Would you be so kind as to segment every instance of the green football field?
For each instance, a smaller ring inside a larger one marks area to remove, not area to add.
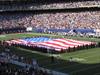
[[[79,51],[69,53],[55,54],[51,54],[38,52],[33,50],[29,50],[21,48],[17,47],[19,48],[12,47],[14,48],[11,48],[11,50],[12,52],[18,54],[16,55],[24,56],[29,60],[33,59],[33,58],[37,59],[38,62],[40,66],[45,68],[53,70],[62,72],[67,73],[71,75],[100,75],[100,48],[96,48],[81,50],[77,50]],[[25,33],[23,34],[12,34],[4,35],[0,35],[0,40],[7,40],[15,38],[22,38],[26,37],[39,36],[44,36],[55,37],[64,38],[62,37],[69,38],[83,40],[93,41],[98,42],[100,42],[100,39],[98,38],[92,38],[80,37],[74,36],[76,37],[65,36],[57,35],[41,34],[37,33],[39,34],[35,33]],[[55,60],[56,61],[52,62],[51,61],[50,55],[51,56],[53,55],[55,56]],[[0,48],[1,50],[3,49],[1,48]]]
[[[19,38],[31,37],[36,36],[45,36],[57,38],[69,38],[73,39],[84,40],[91,41],[100,42],[100,39],[98,38],[89,38],[85,37],[73,36],[68,36],[58,35],[50,34],[36,33],[19,33],[15,34],[10,34],[0,35],[0,40],[6,40],[16,38],[14,39]]]

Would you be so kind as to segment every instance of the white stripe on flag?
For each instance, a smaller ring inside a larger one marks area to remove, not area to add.
[[[63,39],[56,39],[53,41],[56,41],[64,43],[66,45],[75,46],[76,47],[81,45],[77,43],[73,43]]]
[[[40,47],[46,46],[50,48],[48,49],[54,49],[58,51],[61,51],[62,48],[58,47],[57,46],[44,43],[38,43],[38,46],[42,46]]]
[[[92,42],[85,41],[81,41],[70,39],[71,41],[80,43],[84,45],[88,44],[89,46],[91,43]]]
[[[73,48],[74,46],[73,45],[69,45],[61,42],[60,41],[52,40],[54,41],[49,41],[48,43],[56,45],[67,48],[69,47]]]

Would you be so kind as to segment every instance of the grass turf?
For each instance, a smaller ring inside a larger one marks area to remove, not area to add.
[[[100,42],[100,39],[98,38],[90,38],[86,37],[74,36],[68,36],[58,35],[50,34],[36,33],[19,33],[15,34],[10,34],[0,35],[0,40],[7,40],[15,38],[15,39],[20,38],[30,37],[37,36],[46,36],[56,38],[68,38],[81,40],[92,41],[96,42]]]
[[[53,64],[51,61],[50,54],[43,53],[30,50],[19,48],[12,48],[12,52],[17,54],[21,56],[25,56],[28,59],[33,59],[33,58],[37,59],[39,64],[40,64],[41,67],[47,68],[49,69],[58,71],[71,74],[72,75],[99,75],[100,73],[100,50],[99,50],[100,48],[87,49],[74,52],[68,53],[64,53],[59,55],[61,56],[59,58],[55,58],[55,62]],[[40,35],[44,36],[57,37],[62,37],[64,36],[53,35],[43,34],[31,33],[25,34],[26,33],[22,34],[14,34],[2,35],[0,36],[0,40],[6,40],[14,38],[22,38],[27,37],[38,36],[42,36]],[[69,37],[65,36],[68,38],[78,39],[81,40],[96,41],[100,41],[100,39],[95,38],[91,38],[77,37]],[[72,61],[74,62],[71,62],[69,61],[71,57],[76,60]]]

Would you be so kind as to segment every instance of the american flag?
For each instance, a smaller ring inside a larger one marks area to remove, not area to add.
[[[22,45],[33,46],[34,47],[34,46],[37,46],[37,47],[43,47],[48,49],[54,49],[55,51],[61,51],[63,49],[64,50],[68,49],[70,47],[70,48],[78,47],[79,46],[91,45],[93,42],[88,42],[88,41],[78,41],[78,40],[73,40],[73,39],[60,38],[60,39],[52,39],[52,40],[49,39],[48,41],[43,41],[43,39],[40,38],[40,41],[38,37],[39,42],[35,42],[32,40],[32,37],[30,41],[30,38],[29,38],[29,41],[23,40],[23,39],[11,40],[11,41],[6,41],[14,44],[22,44]],[[36,40],[36,37],[35,40]],[[33,38],[34,39],[34,38]],[[42,40],[42,41],[41,41]],[[43,42],[42,41],[43,41]]]

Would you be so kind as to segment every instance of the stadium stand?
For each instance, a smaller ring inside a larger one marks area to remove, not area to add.
[[[37,32],[44,32],[46,31],[51,32],[49,31],[56,32],[67,32],[71,31],[68,29],[75,29],[76,31],[80,31],[79,29],[87,30],[84,32],[94,32],[95,29],[100,29],[100,25],[98,24],[100,24],[99,19],[100,19],[99,15],[100,11],[89,11],[85,12],[75,12],[69,13],[71,12],[53,13],[46,13],[42,14],[22,13],[1,14],[0,17],[1,15],[0,20],[0,30],[2,34],[4,31],[9,31],[14,29],[14,30],[16,29],[15,33],[16,32],[18,32],[18,29],[20,33],[22,29],[22,33],[23,32],[27,29],[26,28],[30,26],[31,27],[34,29],[36,29]],[[5,32],[7,33],[9,32]]]
[[[39,1],[34,0],[26,1],[28,0],[23,1],[15,0],[5,0],[1,0],[0,10],[0,33],[6,33],[25,32],[27,28],[29,26],[33,28],[35,32],[46,32],[48,33],[67,32],[71,31],[72,28],[77,34],[78,32],[83,33],[95,33],[95,31],[100,29],[99,17],[99,13],[100,11],[85,11],[83,10],[84,6],[85,8],[89,8],[93,9],[91,7],[95,8],[95,7],[99,8],[100,2],[99,0],[93,1],[95,0],[90,1],[90,0],[85,1],[85,0],[80,1],[74,0],[76,1],[70,0],[71,1],[59,0],[60,1],[56,0],[52,1],[46,0],[48,1],[42,0],[43,1],[37,0]],[[22,10],[34,11],[32,12],[18,12],[19,11],[24,11]],[[69,11],[69,10],[65,12],[66,8],[71,9],[71,12],[67,12]],[[16,11],[14,12],[5,12],[6,10],[9,11]],[[75,8],[74,10],[76,10],[74,13],[73,11],[72,13],[73,9],[72,9],[70,8]],[[77,12],[76,7],[77,8],[79,12]],[[41,11],[36,11],[34,10],[39,10]],[[50,10],[53,9],[53,11]],[[55,12],[56,10],[58,12]],[[89,10],[91,9],[86,9]],[[47,11],[42,11],[45,10]],[[39,14],[37,13],[40,12]],[[50,13],[45,13],[48,12]],[[61,9],[65,9],[63,10]],[[83,11],[81,11],[82,9]],[[17,10],[17,13],[16,12]]]
[[[8,2],[8,5],[7,2],[5,6],[4,4],[6,3],[0,3],[3,5],[0,6],[0,10],[3,11],[7,11],[22,10],[38,10],[53,9],[65,9],[69,8],[67,9],[72,8],[81,8],[88,7],[86,8],[95,7],[100,7],[100,1],[99,0],[95,1],[94,0],[90,1],[83,1],[85,0],[79,1],[70,0],[68,1],[69,0],[65,1],[61,0],[63,1],[59,0],[60,1],[56,0],[52,1],[46,0],[41,0],[43,1],[38,0],[38,2],[34,0],[30,2],[29,1],[25,2],[24,1],[20,2],[22,1],[18,1],[14,2],[16,1]]]
[[[6,49],[1,52],[0,53],[0,75],[53,75],[48,73],[47,72],[42,70],[43,69],[38,69],[38,66],[35,66],[39,64],[32,64],[32,62],[36,62],[35,58],[34,61],[32,59],[30,63],[29,60],[24,57],[19,56],[11,52],[10,49],[4,48]]]
[[[23,1],[17,0],[11,0],[5,1],[7,0],[4,0],[0,1],[0,34],[17,33],[23,33],[27,31],[27,28],[31,27],[32,29],[32,31],[42,33],[67,33],[71,34],[71,33],[75,34],[82,33],[80,34],[92,33],[96,33],[96,29],[97,30],[99,35],[100,35],[100,10],[96,10],[96,9],[100,9],[100,1],[98,0],[91,0],[93,1],[87,0],[88,1],[82,0],[83,1],[75,0],[71,0],[67,1],[63,0],[40,0],[32,0],[26,1],[28,0]],[[0,46],[3,47],[3,46],[6,47],[19,47],[29,49],[33,49],[37,51],[39,51],[48,52],[49,48],[51,50],[63,52],[64,49],[64,52],[69,52],[77,50],[84,49],[92,48],[96,47],[96,43],[88,42],[84,41],[80,41],[69,39],[54,39],[43,37],[34,38],[32,37],[33,38],[15,39],[11,40],[4,42],[6,41],[0,41]],[[23,57],[18,56],[14,55],[5,54],[6,53],[1,53],[0,60],[0,75],[6,75],[4,74],[11,75],[52,75],[50,74],[49,74],[45,71],[40,70],[32,68],[32,70],[26,70],[26,68],[24,69],[21,67],[20,69],[17,65],[18,68],[13,69],[11,66],[13,66],[13,64],[11,63],[9,65],[8,60],[9,62],[10,59],[17,60],[17,62],[26,63],[26,62]],[[3,61],[2,58],[2,54],[4,54],[4,56],[6,56],[7,59]],[[19,58],[21,59],[23,60],[19,60]],[[86,10],[86,11],[83,10],[87,9]],[[67,44],[64,43],[68,42],[67,43]],[[99,45],[100,47],[100,42]],[[8,61],[6,62],[4,61]],[[19,41],[20,40],[22,41]]]

